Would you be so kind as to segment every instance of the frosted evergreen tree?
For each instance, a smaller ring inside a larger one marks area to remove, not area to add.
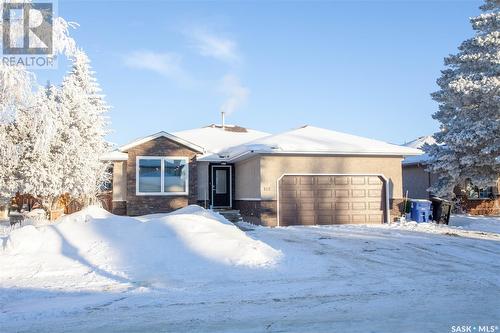
[[[110,146],[105,139],[107,132],[107,124],[106,112],[110,109],[105,101],[98,83],[90,66],[90,62],[84,51],[78,50],[73,58],[72,68],[63,81],[60,98],[62,130],[60,134],[61,152],[64,170],[63,189],[73,197],[82,197],[93,198],[98,193],[103,182],[107,180],[109,176],[106,171],[107,165],[99,160],[100,156],[109,150]]]
[[[23,175],[20,166],[22,155],[35,148],[27,145],[34,141],[18,136],[22,133],[31,133],[25,126],[30,114],[37,117],[35,122],[41,119],[33,112],[40,108],[40,97],[37,93],[40,89],[36,82],[36,78],[33,72],[22,66],[17,65],[12,66],[0,62],[0,206],[7,201],[27,184],[19,184],[24,177],[30,177],[30,174]],[[54,56],[62,55],[70,56],[76,52],[76,43],[69,33],[69,29],[77,26],[77,24],[65,21],[62,17],[55,17],[52,24],[53,34],[53,44]],[[12,29],[11,39],[21,39],[24,33],[23,29]],[[0,19],[0,36],[3,31],[3,23]],[[0,13],[2,11],[5,1],[0,1]]]
[[[48,86],[47,91],[41,90],[34,96],[33,101],[29,108],[24,108],[19,110],[15,122],[12,123],[9,130],[12,137],[18,140],[17,144],[20,153],[18,165],[14,173],[17,183],[16,192],[28,194],[45,199],[50,203],[56,197],[61,193],[61,180],[65,176],[58,172],[59,168],[59,162],[57,154],[55,154],[54,148],[57,143],[59,112],[58,104],[50,93],[54,88]]]
[[[19,160],[20,152],[13,141],[11,136],[7,133],[7,124],[0,124],[0,207],[4,204],[15,194],[17,185],[15,181],[14,170],[17,169]]]
[[[497,180],[500,170],[499,162],[500,150],[500,9],[500,0],[486,0],[481,8],[484,13],[470,19],[475,35],[461,44],[458,53],[445,58],[446,69],[442,71],[441,77],[437,80],[440,90],[432,94],[433,99],[439,103],[439,109],[432,117],[441,123],[439,132],[433,135],[439,144],[427,148],[432,158],[429,170],[437,174],[440,180],[429,190],[440,196],[450,196],[455,186],[468,181],[480,188],[493,185]]]
[[[0,123],[4,124],[11,122],[15,119],[16,113],[18,109],[25,107],[31,103],[32,92],[35,87],[36,83],[34,74],[26,70],[26,67],[20,65],[12,66],[0,63]]]
[[[21,148],[18,144],[19,140],[10,131],[10,127],[20,111],[20,110],[27,109],[32,102],[32,89],[35,84],[34,75],[21,66],[8,66],[0,63],[0,205],[9,200],[16,191],[18,185],[16,181],[15,170],[17,170],[21,153]]]

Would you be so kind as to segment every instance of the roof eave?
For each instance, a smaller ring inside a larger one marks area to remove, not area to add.
[[[116,161],[127,161],[128,159],[128,157],[109,158],[106,157],[102,157],[98,160],[103,161],[113,162]]]
[[[420,161],[404,162],[403,160],[402,165],[405,166],[427,166],[429,163],[426,161]]]
[[[381,156],[396,157],[413,156],[417,156],[421,154],[411,154],[400,152],[353,152],[345,151],[347,152],[329,151],[277,151],[255,150],[250,150],[238,154],[232,157],[228,157],[217,159],[205,160],[212,162],[218,161],[225,162],[235,162],[247,159],[253,156],[258,155],[313,155],[336,156]]]
[[[387,156],[418,156],[422,153],[397,152],[377,151],[370,152],[348,151],[255,151],[264,154],[289,154],[320,155],[362,155],[367,156],[365,155]]]
[[[108,152],[99,157],[99,160],[102,161],[127,161],[128,159],[128,154],[117,150],[112,150],[114,151]]]

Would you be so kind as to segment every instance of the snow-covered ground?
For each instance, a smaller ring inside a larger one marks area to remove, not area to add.
[[[490,232],[496,233],[500,233],[500,217],[471,216],[463,215],[456,215],[451,218],[450,222],[450,226],[460,228],[466,230],[472,230]]]
[[[450,227],[411,223],[371,226],[358,225],[273,228],[256,227],[245,233],[217,215],[193,205],[173,214],[158,214],[135,218],[114,216],[94,207],[63,218],[56,225],[18,228],[2,238],[3,246],[0,250],[0,332],[185,332],[189,331],[246,332],[450,332],[452,325],[500,325],[500,237],[497,218],[454,216]]]

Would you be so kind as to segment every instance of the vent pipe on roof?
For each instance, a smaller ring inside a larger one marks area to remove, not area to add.
[[[222,129],[225,129],[225,112],[221,112],[221,119],[222,117],[221,121]]]

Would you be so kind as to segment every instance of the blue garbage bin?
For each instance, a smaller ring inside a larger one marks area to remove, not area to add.
[[[431,209],[431,201],[426,200],[422,200],[412,199],[411,202],[411,218],[413,221],[420,222],[428,222],[430,221]]]

